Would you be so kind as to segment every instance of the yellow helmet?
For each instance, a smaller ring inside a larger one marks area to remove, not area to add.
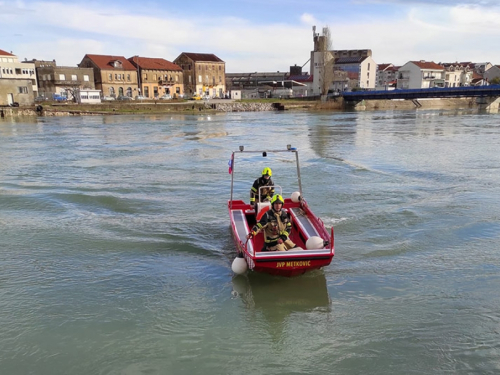
[[[272,176],[272,170],[269,168],[267,167],[263,169],[262,174],[263,176],[267,175]]]
[[[279,203],[284,204],[284,200],[282,196],[278,194],[277,194],[273,196],[271,200],[271,204],[273,205],[275,203]]]

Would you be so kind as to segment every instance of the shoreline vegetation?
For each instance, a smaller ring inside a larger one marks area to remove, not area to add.
[[[440,109],[444,110],[459,109],[480,109],[474,98],[458,98],[419,100],[419,108],[410,100],[369,100],[359,103],[354,107],[346,107],[342,98],[335,98],[325,102],[295,99],[252,99],[235,101],[223,100],[164,102],[156,101],[126,102],[105,102],[97,104],[58,103],[44,102],[28,107],[0,107],[0,117],[45,116],[80,116],[103,115],[170,114],[181,114],[231,112],[271,111],[338,111],[353,110],[358,111],[385,110]]]

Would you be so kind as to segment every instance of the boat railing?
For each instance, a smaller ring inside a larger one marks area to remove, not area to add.
[[[259,201],[262,201],[260,200],[261,194],[261,190],[272,188],[274,188],[275,189],[275,193],[276,195],[276,188],[280,189],[279,190],[279,195],[283,196],[282,191],[282,187],[279,185],[271,185],[267,186],[261,186],[259,189],[258,193]]]

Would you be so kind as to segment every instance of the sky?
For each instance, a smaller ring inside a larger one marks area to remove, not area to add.
[[[401,66],[409,61],[422,60],[438,62],[489,62],[500,65],[500,49],[497,42],[500,38],[500,0],[214,0],[136,1],[126,0],[88,1],[0,0],[0,49],[15,54],[19,59],[55,60],[60,66],[77,66],[86,54],[98,54],[131,57],[135,55],[173,60],[183,52],[212,53],[226,62],[226,73],[288,71],[292,65],[303,66],[303,72],[310,72],[309,59],[313,44],[313,25],[320,34],[323,27],[329,27],[332,38],[332,48],[336,50],[353,49],[371,49],[375,64],[390,63]]]

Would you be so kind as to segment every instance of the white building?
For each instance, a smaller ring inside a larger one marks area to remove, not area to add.
[[[500,65],[492,65],[484,74],[484,78],[487,79],[488,82],[491,82],[493,79],[498,78],[500,79]]]
[[[446,70],[445,75],[445,87],[456,87],[471,86],[474,70],[469,63],[460,63],[457,62],[453,63],[440,63]]]
[[[36,77],[35,64],[29,63],[23,63],[19,61],[17,56],[2,50],[0,50],[0,105],[8,105],[16,102],[22,105],[34,104],[34,99],[37,93],[37,81]]]
[[[96,89],[79,89],[75,91],[75,95],[77,103],[82,104],[92,104],[101,103],[101,91]]]
[[[399,68],[390,63],[385,64],[380,64],[377,66],[376,85],[376,90],[392,90],[395,88],[397,81],[397,72]]]
[[[411,61],[402,66],[398,71],[397,76],[397,89],[419,89],[424,88],[445,87],[445,67],[433,62],[427,62],[422,60],[420,61]]]
[[[350,73],[358,73],[358,81],[357,88],[366,89],[375,89],[376,83],[377,65],[371,56],[372,56],[372,51],[368,49],[363,50],[334,50],[333,52],[335,60],[334,70],[338,70]]]

